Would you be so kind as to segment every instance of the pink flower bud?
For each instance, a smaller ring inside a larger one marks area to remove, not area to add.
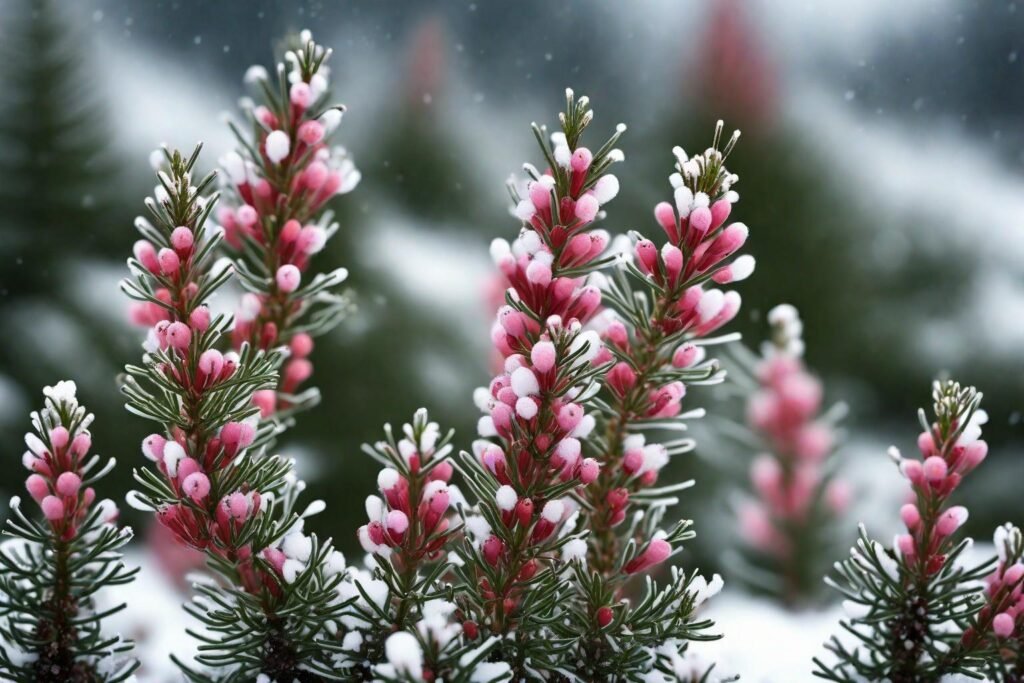
[[[56,482],[56,489],[59,494],[66,497],[71,497],[77,495],[82,483],[81,477],[73,472],[64,472],[58,478]]]
[[[914,531],[919,524],[921,519],[919,510],[915,504],[911,503],[904,504],[899,512],[902,520],[909,530]]]
[[[968,512],[966,508],[962,506],[955,506],[941,514],[936,524],[936,532],[942,536],[948,536],[952,534],[967,520]]]
[[[931,432],[925,431],[920,434],[917,440],[918,447],[923,457],[934,455],[935,451],[935,445]]]
[[[180,253],[185,252],[189,252],[192,248],[194,244],[194,236],[191,230],[187,227],[183,226],[178,226],[171,232],[170,242],[174,250]]]
[[[897,537],[896,543],[897,547],[902,555],[907,558],[913,557],[916,552],[914,537],[908,534],[904,534]]]
[[[711,224],[712,228],[716,228],[724,223],[728,218],[731,212],[732,203],[725,199],[720,199],[711,205],[710,209],[712,221]]]
[[[559,428],[566,432],[572,432],[583,418],[584,414],[583,408],[577,404],[570,403],[562,406],[559,410],[557,417],[557,421]]]
[[[249,516],[249,502],[244,494],[236,492],[229,495],[225,502],[226,507],[231,517],[238,521],[244,521]]]
[[[992,624],[993,631],[999,638],[1007,638],[1013,633],[1015,626],[1013,616],[1006,612],[1002,612],[994,617]]]
[[[312,352],[314,345],[312,337],[306,333],[299,333],[292,337],[289,343],[289,347],[292,353],[293,357],[300,358],[306,357]]]
[[[988,447],[986,441],[978,440],[964,446],[963,459],[965,468],[969,470],[975,468],[984,460],[987,455]]]
[[[166,330],[166,338],[167,342],[170,347],[183,352],[188,349],[191,341],[191,330],[187,325],[181,322],[174,322],[169,325]]]
[[[71,455],[77,458],[83,457],[89,450],[91,446],[91,436],[86,432],[81,432],[73,439],[70,450]]]
[[[592,152],[587,147],[579,147],[574,151],[570,160],[571,169],[576,173],[581,173],[587,170],[591,165],[593,158]]]
[[[198,369],[202,372],[209,376],[218,377],[223,368],[224,358],[220,351],[213,349],[208,349],[201,354],[198,361]]]
[[[535,369],[542,373],[546,373],[554,367],[556,356],[556,350],[554,344],[549,341],[541,341],[536,344],[531,351],[531,361]]]
[[[150,460],[155,462],[162,461],[164,448],[167,440],[162,436],[158,434],[151,434],[142,441],[142,451],[145,457]]]
[[[135,257],[151,274],[159,274],[161,269],[159,261],[155,249],[151,243],[145,240],[139,240],[134,244],[133,251]]]
[[[327,239],[327,234],[325,230],[318,226],[314,225],[308,225],[303,227],[298,237],[297,243],[297,247],[302,253],[309,254],[319,253],[325,246]]]
[[[407,515],[400,510],[391,510],[387,516],[387,529],[394,535],[400,536],[405,533],[409,526],[409,521]]]
[[[275,279],[277,286],[282,292],[289,293],[293,292],[298,288],[301,281],[301,273],[295,265],[287,264],[280,267],[276,272]]]
[[[323,139],[325,132],[323,125],[317,121],[310,120],[301,124],[298,130],[298,138],[304,143],[311,146],[317,144]]]
[[[68,430],[62,426],[58,426],[49,433],[50,442],[54,449],[59,450],[63,449],[68,444],[70,436]]]
[[[675,283],[682,269],[683,263],[683,255],[681,249],[670,243],[666,243],[661,250],[662,260],[665,268],[666,276],[669,282]]]
[[[685,343],[677,348],[674,353],[672,359],[673,366],[682,369],[688,368],[698,362],[703,354],[702,348],[690,343]]]
[[[160,271],[163,275],[172,276],[177,273],[180,267],[180,259],[176,252],[171,249],[163,248],[159,251],[157,256],[160,268]]]
[[[643,465],[644,459],[644,455],[642,449],[631,449],[624,454],[622,465],[623,469],[628,475],[632,475],[639,471]]]
[[[947,464],[943,458],[939,456],[930,456],[923,462],[923,472],[925,477],[929,482],[934,483],[942,481],[946,476],[948,472]]]
[[[498,536],[490,535],[484,542],[482,548],[482,553],[486,562],[493,567],[497,565],[500,557],[504,549],[504,544]]]
[[[651,274],[657,272],[657,248],[651,240],[641,239],[636,245],[635,250],[637,258],[637,262],[640,270],[646,274]]]
[[[499,309],[497,318],[502,327],[508,335],[518,338],[522,336],[526,330],[523,314],[511,307],[506,305]]]
[[[630,574],[636,573],[647,569],[663,562],[668,558],[671,553],[671,545],[663,539],[654,539],[648,545],[644,551],[627,563],[623,569],[625,573]]]
[[[669,202],[660,202],[655,206],[654,213],[656,220],[663,229],[670,240],[674,243],[678,241],[678,223],[674,208]]]
[[[1003,581],[1004,585],[1012,587],[1019,583],[1024,576],[1024,564],[1017,563],[1006,569],[1003,574]]]
[[[697,207],[690,213],[689,220],[689,226],[701,239],[705,233],[709,230],[712,223],[712,215],[710,210],[706,207]]]
[[[60,520],[65,516],[65,507],[63,501],[59,498],[53,495],[48,495],[43,498],[40,505],[45,518],[52,522]]]
[[[598,200],[593,194],[585,194],[576,202],[575,211],[576,218],[585,223],[590,223],[595,219],[600,207]]]
[[[450,495],[447,488],[442,488],[432,495],[428,503],[429,510],[435,514],[442,514],[447,511],[450,503]]]
[[[637,379],[636,373],[628,363],[624,361],[613,366],[606,376],[606,381],[608,385],[618,396],[623,397],[627,393],[635,386]]]
[[[312,97],[312,91],[308,83],[300,81],[292,85],[289,92],[289,98],[292,104],[300,108],[305,109],[311,103]]]
[[[186,477],[182,484],[182,490],[194,501],[198,503],[205,499],[209,494],[211,485],[208,476],[201,472],[194,472]]]
[[[910,482],[917,485],[924,481],[924,474],[921,462],[916,460],[909,459],[901,461],[900,466],[901,471]]]
[[[45,478],[38,474],[30,474],[26,480],[26,488],[34,500],[39,503],[50,494],[49,486]]]
[[[189,326],[201,332],[205,332],[208,328],[210,323],[210,310],[206,305],[200,306],[193,310],[189,317]]]
[[[259,407],[261,417],[265,418],[273,414],[276,407],[276,393],[272,388],[255,392],[252,399],[253,404]]]
[[[600,470],[600,465],[594,458],[585,458],[580,465],[579,478],[582,484],[588,485],[598,478]]]
[[[552,276],[551,266],[541,260],[533,259],[526,268],[526,277],[529,282],[540,287],[546,287],[550,284]]]

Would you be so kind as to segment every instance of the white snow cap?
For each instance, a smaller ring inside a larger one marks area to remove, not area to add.
[[[561,520],[565,510],[565,504],[560,500],[555,499],[547,502],[542,511],[542,515],[544,519],[552,523],[556,523]]]
[[[423,658],[423,651],[417,639],[411,633],[400,631],[389,636],[385,642],[385,655],[388,661],[394,668],[396,673],[409,675],[417,679],[422,678]]]
[[[497,490],[495,498],[499,509],[506,511],[511,511],[515,506],[518,501],[518,497],[514,489],[508,485],[503,485]]]
[[[562,561],[569,562],[575,560],[583,560],[585,563],[587,552],[587,546],[584,540],[577,538],[569,540],[562,548],[561,555]]]
[[[275,130],[268,135],[265,142],[266,153],[271,162],[277,164],[287,157],[290,151],[290,139],[285,131]]]

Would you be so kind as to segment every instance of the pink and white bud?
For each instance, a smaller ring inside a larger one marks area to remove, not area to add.
[[[172,322],[166,329],[165,336],[168,346],[176,350],[183,352],[188,349],[190,344],[192,335],[191,330],[187,325],[181,322]]]
[[[1006,612],[998,613],[993,619],[992,626],[993,631],[997,637],[1004,638],[1008,638],[1013,634],[1015,627],[1014,617],[1010,614]]]
[[[598,478],[600,471],[600,465],[594,458],[585,458],[580,465],[579,478],[582,484],[588,485]]]
[[[172,232],[170,238],[170,242],[175,251],[179,253],[186,253],[190,251],[194,244],[194,236],[191,230],[185,226],[178,226]]]
[[[556,350],[553,343],[547,340],[536,343],[531,351],[531,361],[535,369],[544,374],[553,368],[556,360]]]
[[[591,223],[595,218],[600,208],[600,204],[596,196],[592,194],[585,194],[577,200],[575,208],[575,214],[577,219],[584,223]]]
[[[204,500],[209,494],[211,485],[208,476],[201,472],[193,472],[186,477],[182,484],[182,490],[194,501],[198,503]]]
[[[968,518],[968,510],[962,506],[954,506],[940,515],[936,525],[936,532],[942,536],[948,536],[954,533]]]
[[[160,271],[163,275],[172,276],[176,274],[180,268],[181,262],[178,255],[174,250],[167,248],[161,248],[157,255],[157,258],[159,263]]]
[[[663,562],[668,558],[671,553],[671,545],[663,539],[653,539],[643,551],[624,566],[623,571],[628,574],[638,573]]]
[[[948,475],[948,466],[944,459],[940,456],[930,456],[923,462],[923,474],[928,481],[934,484],[942,481]]]
[[[287,264],[279,267],[275,275],[275,281],[279,290],[286,293],[294,292],[299,287],[301,280],[301,273],[295,265]]]

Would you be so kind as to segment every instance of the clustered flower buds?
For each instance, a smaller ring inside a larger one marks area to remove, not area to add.
[[[912,489],[912,500],[901,508],[900,515],[908,532],[897,537],[896,548],[908,564],[916,565],[927,574],[934,574],[944,566],[951,543],[950,538],[966,522],[968,511],[962,506],[947,506],[946,502],[965,476],[975,469],[986,457],[988,449],[986,442],[980,439],[982,426],[987,420],[987,413],[976,408],[981,396],[972,388],[963,389],[956,383],[937,383],[933,392],[936,421],[931,424],[921,422],[925,428],[917,442],[921,458],[903,458],[895,449],[892,454]]]
[[[309,355],[313,348],[313,336],[327,331],[339,320],[347,305],[344,299],[327,291],[347,278],[344,268],[309,278],[310,259],[322,250],[338,226],[324,209],[331,197],[353,191],[361,176],[343,148],[330,146],[330,138],[340,124],[344,107],[326,102],[330,73],[326,63],[332,51],[314,43],[308,31],[302,32],[298,46],[287,52],[279,71],[280,88],[268,87],[268,77],[263,67],[253,67],[246,79],[265,97],[261,105],[246,104],[252,132],[248,137],[233,128],[242,145],[221,159],[231,205],[223,205],[216,215],[225,232],[225,241],[236,253],[236,265],[247,290],[237,314],[232,338],[237,349],[244,341],[264,350],[286,344],[292,353],[285,364],[277,391],[266,390],[257,397],[264,417],[302,401],[292,396],[313,373]]]
[[[82,485],[97,460],[88,456],[92,441],[88,428],[94,417],[77,402],[75,382],[63,381],[44,389],[48,406],[40,413],[32,413],[32,419],[35,432],[26,433],[25,442],[28,449],[23,456],[23,464],[31,473],[25,483],[27,491],[40,508],[52,531],[62,540],[66,541],[76,536],[82,523],[96,499],[95,489]],[[102,515],[104,522],[114,524],[119,512],[110,500],[104,500]]]
[[[801,358],[803,351],[802,324],[794,307],[783,304],[768,313],[772,334],[754,371],[759,388],[747,400],[747,419],[749,427],[768,451],[754,458],[750,468],[750,478],[756,498],[740,508],[740,530],[747,542],[758,552],[772,559],[783,580],[782,597],[791,603],[820,586],[820,567],[807,556],[823,549],[815,547],[814,539],[826,535],[819,532],[849,505],[850,492],[846,481],[827,475],[827,458],[834,449],[836,438],[834,426],[829,416],[821,413],[823,390],[820,380],[807,371]]]
[[[312,114],[326,87],[325,51],[304,34],[302,48],[289,53],[290,100],[271,102],[254,113],[258,141],[246,150],[260,149],[236,174],[229,156],[230,190],[249,203],[221,216],[225,229],[205,227],[218,197],[203,194],[213,181],[213,173],[194,184],[192,174],[199,149],[189,158],[164,150],[158,159],[160,184],[155,198],[146,202],[155,223],[140,218],[136,225],[146,239],[129,262],[133,274],[121,288],[143,306],[136,309],[135,320],[151,323],[142,366],[130,366],[122,387],[132,412],[160,423],[164,429],[145,438],[141,450],[154,469],[135,472],[143,491],[131,493],[130,502],[153,513],[179,542],[204,552],[224,583],[195,587],[208,601],[234,610],[227,626],[220,615],[201,608],[193,612],[220,636],[197,656],[198,663],[248,681],[263,673],[274,680],[290,680],[305,672],[330,672],[332,654],[319,647],[329,623],[336,629],[344,601],[338,590],[346,569],[343,556],[304,532],[304,518],[320,511],[324,504],[315,501],[300,512],[295,507],[304,485],[292,472],[292,462],[266,453],[267,446],[283,429],[281,391],[291,407],[310,405],[316,399],[315,391],[303,398],[290,395],[311,373],[312,336],[338,321],[344,304],[326,290],[345,278],[343,269],[300,286],[304,267],[336,226],[303,225],[338,189],[349,189],[359,176],[324,147],[324,117],[337,123],[337,116]],[[233,330],[229,318],[211,315],[205,300],[234,274],[248,290]],[[232,267],[213,260],[224,240],[244,249]],[[239,655],[236,643],[242,641],[260,644],[261,656]],[[314,166],[328,176],[313,187]],[[315,306],[314,322],[301,319]],[[242,224],[254,228],[243,234],[237,228]],[[233,339],[236,350],[224,352]]]
[[[711,148],[691,158],[676,147],[677,172],[670,176],[675,202],[657,204],[653,215],[668,239],[660,249],[651,241],[636,234],[632,260],[625,254],[620,255],[616,274],[602,282],[604,299],[610,307],[598,317],[596,326],[605,343],[599,359],[608,368],[603,380],[611,396],[597,484],[587,490],[592,564],[604,574],[614,574],[623,545],[616,529],[627,517],[630,499],[657,482],[659,472],[673,456],[693,448],[690,440],[680,440],[667,444],[647,444],[640,430],[643,424],[679,418],[688,382],[714,380],[717,362],[705,360],[705,348],[700,342],[734,318],[740,307],[739,293],[705,287],[709,280],[721,285],[740,280],[752,273],[753,261],[749,256],[736,256],[748,236],[745,225],[727,222],[737,195],[731,187],[739,179],[725,168],[724,162],[739,136],[737,131],[720,151],[722,125],[719,121]],[[671,554],[670,542],[648,539],[636,560],[627,561],[624,568],[627,573],[663,560]],[[634,292],[629,277],[643,285],[644,292]]]
[[[15,539],[0,546],[0,595],[4,596],[0,617],[0,679],[15,681],[99,680],[126,681],[140,664],[126,654],[134,644],[105,632],[103,620],[125,607],[98,609],[94,597],[106,588],[130,583],[137,570],[124,567],[120,549],[132,539],[131,530],[117,528],[118,508],[109,500],[97,501],[93,485],[114,467],[113,458],[104,463],[98,455],[90,454],[92,439],[89,429],[95,417],[78,403],[76,383],[68,380],[44,388],[44,409],[30,414],[33,430],[26,435],[23,463],[31,473],[24,483],[39,512],[27,515],[18,497],[12,498],[4,535]]]
[[[1019,656],[1018,631],[1024,566],[1020,562],[1024,546],[1019,531],[1008,525],[995,532],[999,559],[973,567],[966,566],[961,556],[971,539],[953,540],[968,515],[965,507],[948,505],[950,497],[962,480],[984,460],[988,445],[979,437],[987,416],[979,408],[981,393],[947,379],[933,385],[934,418],[930,422],[921,410],[920,458],[905,458],[894,448],[889,452],[910,484],[910,500],[899,511],[907,532],[897,536],[891,550],[868,538],[864,526],[849,559],[836,565],[837,579],[828,581],[845,595],[844,607],[851,618],[842,625],[857,638],[853,648],[836,636],[825,645],[836,657],[830,665],[816,658],[816,675],[836,681],[873,680],[939,680],[955,673],[986,680],[1012,680]]]

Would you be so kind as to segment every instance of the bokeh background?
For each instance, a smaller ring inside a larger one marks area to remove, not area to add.
[[[340,136],[364,174],[360,188],[336,202],[342,229],[320,261],[348,266],[359,310],[316,349],[316,379],[325,400],[280,445],[329,508],[314,525],[349,550],[376,470],[358,448],[388,421],[400,423],[423,404],[468,447],[477,416],[469,394],[489,378],[489,240],[516,233],[503,183],[525,160],[538,161],[529,121],[554,122],[566,85],[592,97],[597,138],[624,120],[622,194],[610,207],[607,229],[655,231],[650,208],[669,194],[670,147],[705,148],[717,117],[744,131],[731,165],[740,176],[737,216],[751,227],[750,250],[759,259],[755,277],[740,286],[745,305],[736,326],[755,345],[765,332],[764,312],[783,300],[799,307],[805,324],[809,363],[826,380],[829,398],[849,403],[847,461],[860,509],[886,509],[897,481],[883,449],[892,440],[910,448],[931,378],[947,372],[985,391],[992,456],[961,494],[972,511],[971,530],[985,538],[999,520],[1024,521],[1021,405],[1024,372],[1024,8],[1013,2],[934,0],[633,2],[386,2],[258,1],[4,0],[0,5],[0,343],[0,489],[8,495],[20,487],[21,437],[42,385],[71,377],[96,415],[95,446],[122,462],[106,493],[123,499],[147,424],[124,413],[115,384],[117,369],[138,356],[140,333],[126,322],[126,303],[116,287],[134,238],[132,221],[153,186],[146,157],[159,142],[189,147],[201,139],[208,168],[233,145],[222,114],[235,109],[247,65],[270,62],[283,34],[307,27],[333,50],[334,97],[350,106]],[[723,513],[731,484],[717,467],[713,439],[676,472],[704,479],[681,509],[689,517]],[[714,569],[724,550],[713,532],[695,546],[695,560]],[[691,405],[715,403],[715,392],[694,392]]]

